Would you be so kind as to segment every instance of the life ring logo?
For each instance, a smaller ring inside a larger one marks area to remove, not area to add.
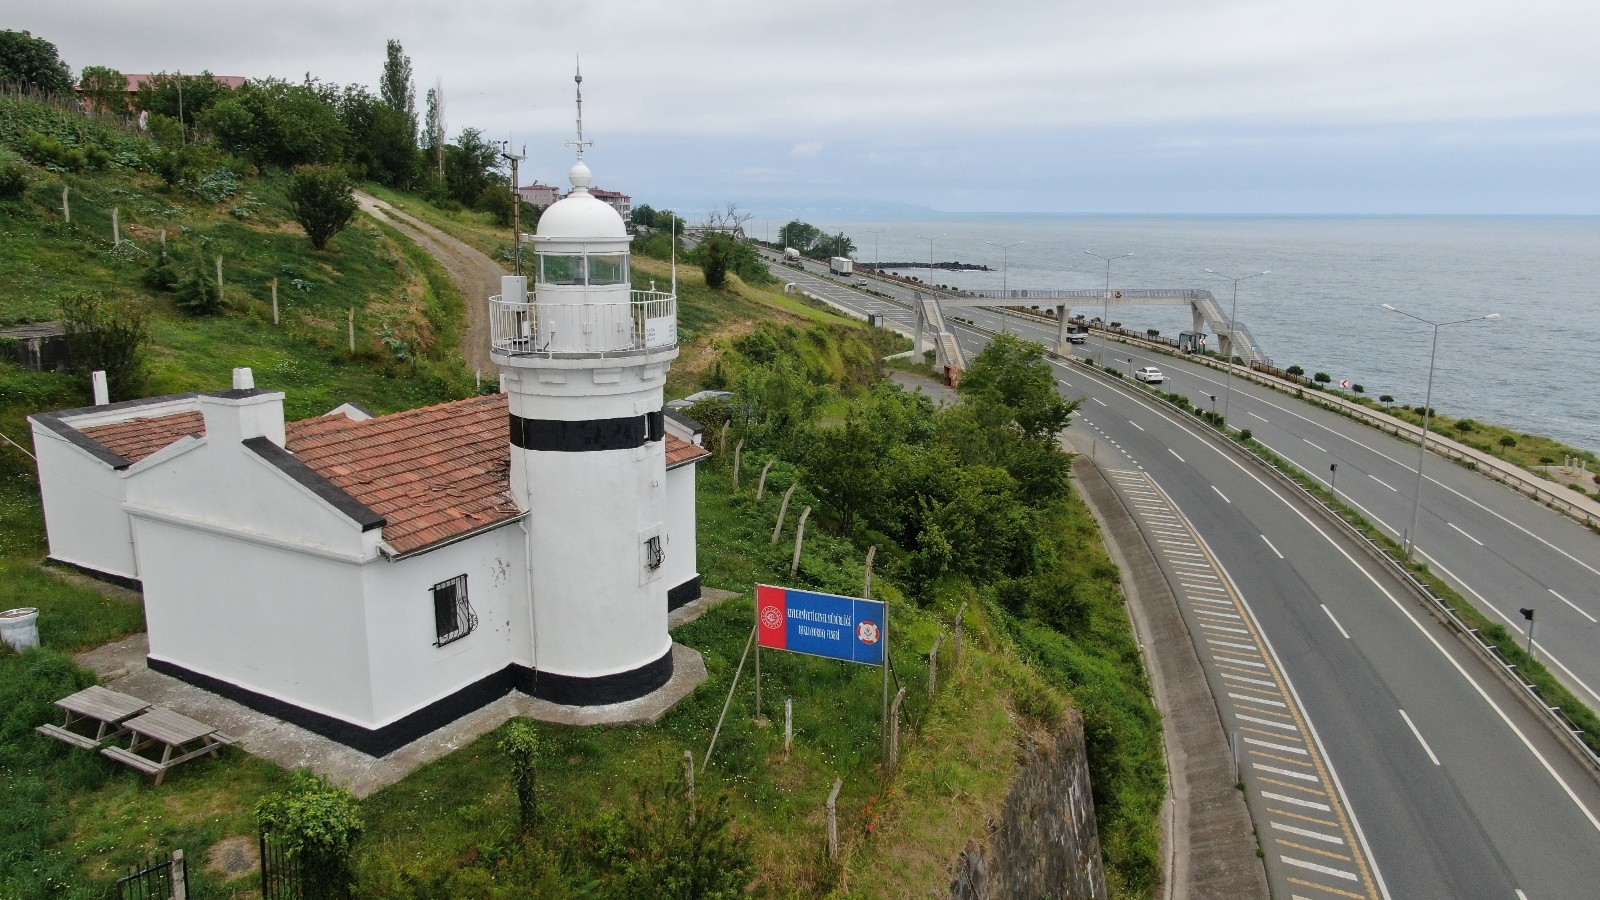
[[[763,607],[761,614],[761,621],[764,627],[770,630],[774,630],[780,628],[783,623],[783,618],[781,610],[776,605],[769,605]]]
[[[880,630],[877,624],[870,620],[863,620],[858,624],[857,631],[857,636],[859,641],[865,644],[870,645],[876,644],[880,638]]]

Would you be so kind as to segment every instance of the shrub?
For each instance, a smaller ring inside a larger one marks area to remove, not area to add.
[[[1331,382],[1331,377],[1328,373],[1319,371],[1314,374],[1313,379],[1316,384],[1326,384]]]
[[[175,303],[180,310],[190,315],[215,315],[222,310],[222,295],[215,282],[208,273],[201,256],[196,262],[193,268],[181,278],[175,289]]]
[[[305,231],[315,250],[323,250],[331,238],[350,224],[359,209],[353,196],[351,183],[340,170],[326,166],[303,166],[294,170],[287,192],[292,215]]]
[[[70,365],[79,375],[102,369],[107,373],[108,389],[113,397],[129,398],[138,396],[145,383],[144,348],[149,336],[144,310],[127,303],[119,304],[95,293],[78,293],[60,301],[60,311],[65,327]]]
[[[1539,463],[1542,465],[1554,465],[1555,461],[1554,458],[1546,455],[1546,456],[1539,456]]]
[[[1288,375],[1299,377],[1304,376],[1305,370],[1300,365],[1291,365],[1286,371]]]
[[[500,751],[507,757],[519,808],[519,826],[524,833],[532,831],[537,823],[536,786],[536,772],[539,743],[536,729],[530,721],[518,718],[506,725],[498,744]]]
[[[1384,394],[1379,397],[1379,402],[1386,404],[1391,404],[1395,401],[1393,395]]]
[[[364,827],[355,796],[306,771],[295,773],[295,782],[291,789],[265,797],[256,807],[257,820],[262,830],[271,833],[282,848],[299,862],[307,900],[347,896],[352,877],[351,852]]]
[[[1463,433],[1475,431],[1475,423],[1470,419],[1460,419],[1454,423],[1454,428]]]
[[[1239,436],[1239,440],[1248,442],[1253,438],[1253,434],[1252,430],[1247,428],[1240,431]]]
[[[1152,337],[1158,337],[1160,333],[1158,329],[1151,328],[1146,330],[1147,336]]]
[[[689,797],[683,787],[670,777],[662,783],[637,788],[635,808],[626,815],[608,813],[593,827],[590,839],[596,844],[597,857],[611,889],[600,893],[605,896],[721,900],[742,899],[755,872],[755,861],[749,837],[733,829],[733,818],[724,795]]]
[[[1365,392],[1365,388],[1362,384],[1356,383],[1358,384],[1353,384],[1351,389],[1354,393],[1361,394]]]
[[[1507,449],[1514,448],[1517,444],[1516,439],[1510,435],[1505,435],[1500,438],[1498,443],[1502,447]]]
[[[181,277],[170,256],[163,251],[153,261],[141,276],[141,283],[149,289],[163,293],[171,293],[175,291],[179,284]]]
[[[0,202],[18,200],[22,199],[28,186],[27,167],[23,164],[15,160],[10,160],[0,164]]]

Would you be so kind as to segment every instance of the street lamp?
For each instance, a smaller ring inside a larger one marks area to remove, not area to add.
[[[1417,467],[1417,478],[1411,527],[1404,537],[1404,559],[1411,560],[1416,534],[1419,524],[1421,491],[1423,486],[1423,468],[1432,409],[1431,396],[1439,328],[1447,326],[1499,319],[1501,314],[1495,313],[1444,322],[1434,322],[1398,309],[1392,305],[1385,303],[1381,307],[1387,311],[1399,314],[1433,327],[1432,346],[1423,414],[1422,434],[1419,443],[1419,457]]]
[[[881,256],[879,252],[879,236],[887,229],[879,229],[867,232],[874,236],[874,275],[881,275]]]
[[[1002,248],[1003,256],[1002,299],[1008,299],[1008,252],[1011,247],[1019,246],[1026,243],[1026,241],[1019,241],[1008,244],[1000,244],[990,241],[985,241],[986,245]],[[1001,306],[1002,330],[1006,330],[1005,306]]]
[[[1237,331],[1236,319],[1237,315],[1237,291],[1239,282],[1271,273],[1270,269],[1245,276],[1234,277],[1206,268],[1205,273],[1229,280],[1233,283],[1232,302],[1228,327],[1228,346],[1225,364],[1224,424],[1228,421],[1230,412],[1232,363],[1235,353],[1235,338]]]
[[[932,290],[933,256],[933,242],[946,236],[947,235],[941,234],[933,237],[917,235],[917,239],[925,240],[929,242],[929,265],[928,267],[929,277],[926,283],[929,289]]]
[[[1089,250],[1085,249],[1086,254],[1102,260],[1106,263],[1105,291],[1103,295],[1102,340],[1099,349],[1099,362],[1103,367],[1104,361],[1104,346],[1107,341],[1107,337],[1109,325],[1109,315],[1108,311],[1110,295],[1109,280],[1112,260],[1135,256],[1132,252],[1113,257],[1107,257]]]

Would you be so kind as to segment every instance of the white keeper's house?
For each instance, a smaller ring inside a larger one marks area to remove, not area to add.
[[[143,590],[151,667],[375,755],[382,755],[514,689],[564,705],[597,705],[640,698],[665,685],[674,671],[667,612],[701,593],[696,563],[695,464],[706,456],[699,425],[664,410],[663,387],[677,347],[675,290],[633,291],[625,225],[613,207],[589,195],[581,132],[570,195],[546,209],[537,229],[532,293],[525,277],[505,277],[502,295],[489,299],[492,353],[501,370],[502,393],[377,417],[351,403],[312,419],[285,423],[283,392],[254,387],[249,369],[235,370],[232,389],[136,400],[33,415],[31,422],[52,559]]]

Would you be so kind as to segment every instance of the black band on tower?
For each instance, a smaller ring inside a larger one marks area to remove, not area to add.
[[[642,446],[649,438],[651,427],[648,415],[618,418],[573,421],[524,418],[510,414],[510,440],[513,445],[526,450],[576,452],[630,449]]]

